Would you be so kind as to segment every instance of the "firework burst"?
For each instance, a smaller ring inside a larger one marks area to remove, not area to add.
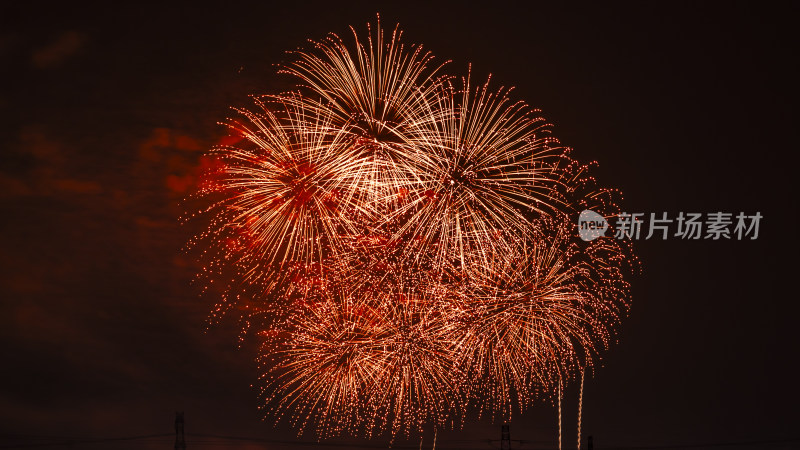
[[[454,308],[457,312],[452,319],[458,324],[454,337],[459,351],[459,362],[468,374],[467,379],[474,382],[467,387],[480,409],[508,420],[515,408],[522,411],[540,393],[552,392],[564,381],[592,366],[600,349],[605,348],[622,312],[627,308],[624,303],[616,302],[597,287],[592,266],[601,262],[599,256],[589,260],[570,235],[571,227],[550,224],[538,227],[535,233],[502,254],[493,254],[488,269],[474,270],[467,274],[461,284]],[[628,288],[623,279],[617,279],[617,296]],[[480,261],[485,262],[485,255],[479,255]],[[609,276],[604,283],[614,283]]]
[[[425,425],[443,426],[459,406],[462,395],[452,340],[453,322],[448,318],[449,313],[433,294],[390,285],[380,289],[373,287],[353,290],[349,285],[325,291],[294,312],[280,327],[285,340],[265,342],[264,363],[268,388],[264,390],[265,402],[278,412],[289,411],[295,423],[302,429],[310,422],[314,423],[320,435],[334,435],[346,430],[357,429],[368,435],[389,428],[392,432],[422,430]]]
[[[554,196],[559,182],[558,165],[563,157],[563,149],[556,147],[557,141],[549,135],[546,122],[521,102],[513,102],[508,96],[508,90],[490,91],[489,82],[472,90],[467,76],[460,91],[447,82],[432,110],[422,113],[438,120],[418,120],[413,139],[414,154],[425,155],[415,159],[414,171],[419,175],[420,183],[415,191],[416,197],[394,212],[402,224],[397,233],[413,237],[419,247],[411,250],[412,254],[423,254],[435,248],[438,260],[464,266],[466,253],[475,252],[485,257],[474,262],[485,267],[492,255],[506,251],[514,238],[531,232],[533,219],[557,210],[561,201]]]
[[[549,126],[538,111],[511,99],[511,89],[472,86],[469,74],[460,80],[444,75],[430,53],[402,42],[398,27],[387,37],[379,23],[361,40],[355,31],[352,49],[334,34],[290,55],[293,59],[280,70],[298,80],[297,92],[258,97],[253,110],[241,110],[224,125],[242,140],[234,146],[218,146],[212,152],[217,161],[200,190],[209,227],[191,241],[205,263],[200,278],[223,294],[214,316],[233,310],[240,311],[244,330],[261,338],[262,397],[269,416],[288,417],[300,431],[313,427],[321,437],[346,433],[370,436],[388,431],[393,435],[461,425],[472,407],[504,418],[557,391],[566,382],[592,368],[627,309],[629,291],[625,275],[633,254],[616,240],[599,239],[588,244],[575,240],[572,213],[588,207],[606,215],[615,212],[616,191],[596,188],[587,166],[575,162],[549,133]]]

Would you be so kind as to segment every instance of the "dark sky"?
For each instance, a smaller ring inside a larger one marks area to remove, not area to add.
[[[583,161],[597,160],[600,183],[623,190],[626,210],[637,212],[759,212],[764,216],[758,240],[639,241],[636,247],[644,268],[633,280],[631,313],[584,394],[583,434],[594,436],[596,448],[652,448],[667,445],[762,442],[723,448],[796,448],[800,416],[798,384],[797,199],[797,7],[789,4],[664,2],[660,4],[578,3],[469,4],[344,2],[203,6],[199,4],[97,7],[5,1],[0,13],[0,262],[0,448],[94,438],[170,434],[175,410],[186,411],[188,448],[296,448],[288,444],[210,439],[200,434],[294,441],[296,435],[287,425],[262,424],[255,391],[250,388],[257,374],[251,349],[238,350],[235,324],[224,323],[206,331],[205,319],[212,302],[190,284],[196,263],[179,251],[192,230],[177,223],[201,156],[225,131],[215,123],[227,117],[229,105],[248,105],[248,94],[276,93],[292,86],[272,66],[287,59],[284,52],[333,31],[344,35],[349,24],[363,30],[379,11],[384,25],[402,24],[407,42],[421,43],[459,74],[472,62],[474,76],[516,86],[515,97],[543,110],[555,133]],[[511,423],[512,439],[524,440],[522,448],[554,448],[557,439],[556,410],[542,403]],[[465,431],[440,433],[437,448],[494,448],[501,428],[485,420],[469,422]],[[172,448],[171,437],[72,445],[73,449]],[[568,392],[564,420],[566,444],[574,447],[577,402],[575,389]],[[385,441],[338,440],[342,443],[384,445]]]

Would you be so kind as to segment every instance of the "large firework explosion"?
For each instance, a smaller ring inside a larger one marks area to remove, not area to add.
[[[510,98],[510,89],[472,84],[469,74],[462,78],[448,76],[420,46],[403,45],[398,27],[388,37],[379,23],[362,38],[353,30],[354,46],[349,47],[336,34],[290,55],[291,61],[280,69],[299,83],[295,92],[258,97],[253,110],[241,110],[224,124],[240,141],[234,146],[217,146],[212,152],[217,162],[200,185],[199,194],[208,204],[198,215],[208,217],[209,227],[190,241],[204,263],[199,279],[222,293],[212,317],[236,313],[243,324],[243,336],[260,342],[264,409],[271,418],[288,417],[299,429],[314,428],[322,437],[347,433],[366,436],[460,426],[470,413],[506,419],[539,399],[555,397],[563,385],[591,371],[628,307],[628,287],[623,274],[632,254],[615,239],[578,242],[572,219],[585,207],[606,215],[615,213],[615,191],[596,188],[586,166],[573,161],[536,110]]]

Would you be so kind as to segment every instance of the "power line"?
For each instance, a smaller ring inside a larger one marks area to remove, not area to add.
[[[199,438],[281,445],[297,447],[359,448],[366,449],[384,449],[389,447],[393,449],[417,449],[419,446],[412,445],[322,442],[307,442],[240,436],[204,434],[190,434],[188,444],[194,443],[204,445],[214,445],[214,441],[191,439]],[[65,437],[12,434],[0,434],[0,437],[34,440],[53,439],[53,442],[43,442],[8,444],[0,445],[0,449],[18,449],[100,443],[135,441],[147,439],[174,437],[174,434],[157,434],[130,436],[97,438],[79,437],[69,438]],[[599,450],[659,450],[724,447],[778,445],[800,443],[800,438],[791,438],[787,439],[779,439],[701,443],[695,443],[652,445],[598,447]],[[452,445],[457,442],[478,444],[482,443],[497,442],[496,440],[472,439],[441,440],[440,442]],[[462,447],[444,447],[436,445],[443,450],[454,449]],[[531,441],[513,441],[523,443]],[[160,442],[169,442],[169,440],[164,440]]]
[[[14,444],[0,445],[0,449],[30,448],[37,447],[60,446],[94,443],[99,443],[121,441],[131,441],[152,438],[173,436],[170,434],[153,434],[151,435],[132,436],[120,437],[94,438],[82,438],[68,439],[60,441],[47,443]]]
[[[715,447],[727,447],[751,445],[770,445],[796,443],[800,443],[800,438],[793,438],[789,439],[771,440],[747,441],[735,441],[711,443],[704,443],[660,445],[632,446],[608,447],[602,447],[603,450],[649,450],[672,449],[685,449],[692,448]]]
[[[414,445],[380,444],[361,444],[347,443],[325,442],[306,442],[279,440],[260,438],[201,434],[193,434],[189,437],[214,438],[228,440],[232,440],[270,444],[276,444],[293,446],[314,447],[340,447],[353,448],[376,449],[384,449],[388,448],[397,449],[416,449],[419,447]],[[436,447],[444,450],[451,449],[456,449],[456,447],[443,447],[439,445]],[[475,440],[476,443],[482,442],[486,442],[486,440]]]

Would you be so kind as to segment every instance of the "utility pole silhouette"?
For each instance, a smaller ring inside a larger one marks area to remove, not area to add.
[[[510,427],[508,423],[503,423],[501,430],[501,450],[511,450],[510,432]]]
[[[177,450],[186,450],[186,445],[184,437],[184,412],[176,412],[175,425],[176,435],[176,439],[174,449]]]

